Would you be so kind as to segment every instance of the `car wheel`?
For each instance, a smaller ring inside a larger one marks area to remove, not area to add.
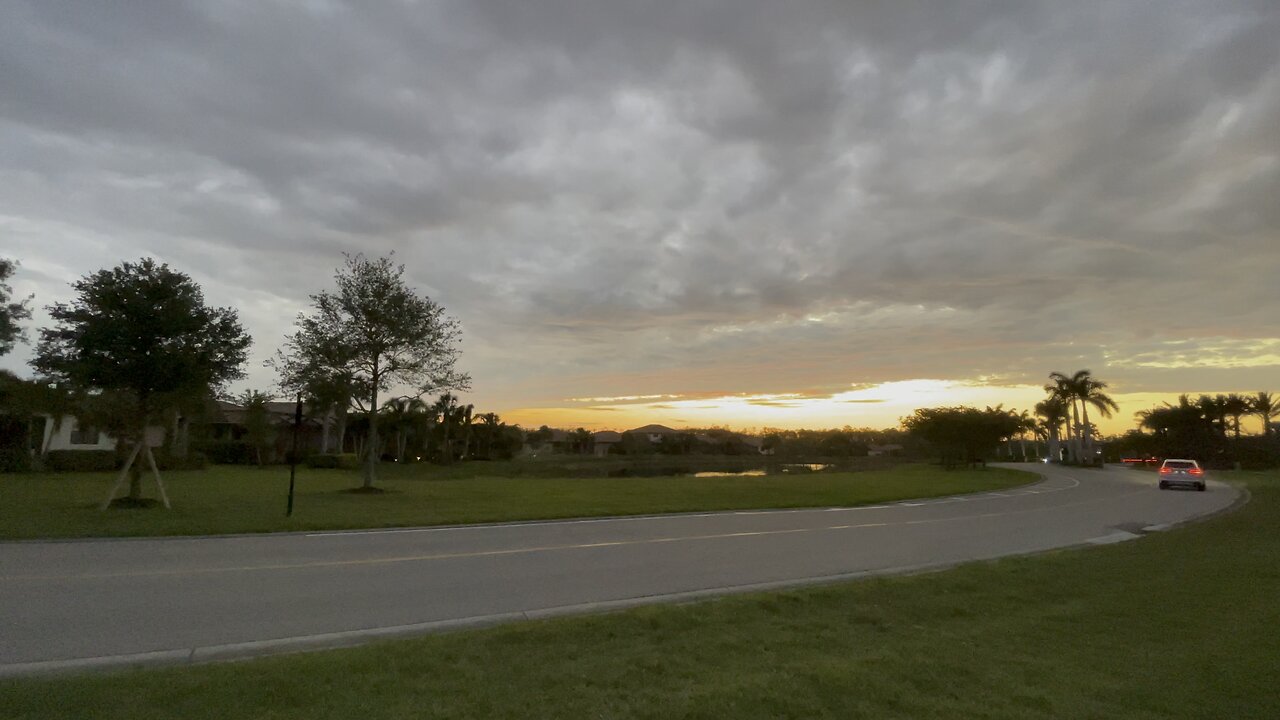
[[[1202,482],[1197,485],[1197,490],[1202,492],[1206,490],[1206,483]]]
[[[1158,484],[1160,490],[1166,490],[1168,486],[1166,482],[1161,480]]]

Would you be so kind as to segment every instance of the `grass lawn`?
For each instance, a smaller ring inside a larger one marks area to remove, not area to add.
[[[389,468],[380,486],[390,491],[382,495],[356,495],[340,492],[360,484],[356,472],[300,469],[294,517],[284,517],[289,471],[283,467],[253,468],[218,466],[204,471],[170,472],[164,475],[174,509],[97,510],[115,478],[111,473],[0,475],[0,538],[178,535],[404,526],[711,510],[820,506],[845,506],[1004,488],[1032,481],[1034,476],[1018,471],[1000,469],[944,471],[933,466],[913,465],[859,472],[710,478],[671,477],[588,478],[458,476],[464,471],[455,467],[439,472],[427,464]],[[489,469],[479,463],[471,472]],[[155,493],[148,480],[143,489]]]
[[[1280,718],[1280,631],[1280,473],[1235,475],[1250,486],[1254,500],[1235,514],[1129,543],[969,565],[938,574],[872,580],[786,592],[733,597],[681,606],[657,606],[608,615],[561,619],[384,643],[360,648],[219,665],[0,683],[0,713],[10,718],[404,718],[957,718]]]

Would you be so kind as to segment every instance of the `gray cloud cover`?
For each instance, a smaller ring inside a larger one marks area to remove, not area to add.
[[[70,279],[124,259],[151,253],[195,275],[215,302],[240,307],[262,359],[274,349],[309,293],[324,287],[343,250],[398,254],[416,283],[464,321],[464,366],[476,376],[476,402],[497,407],[544,404],[570,397],[675,393],[830,392],[860,383],[927,377],[1038,383],[1049,370],[1090,367],[1128,391],[1260,389],[1277,378],[1274,340],[1280,334],[1280,6],[1273,2],[793,2],[593,2],[573,0],[351,3],[324,1],[0,2],[0,253],[24,262],[14,286],[44,303],[65,297]],[[1184,368],[1151,363],[1171,341]]]

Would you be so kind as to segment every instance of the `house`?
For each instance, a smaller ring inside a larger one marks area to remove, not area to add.
[[[607,456],[613,448],[617,446],[622,440],[622,434],[614,431],[600,431],[592,434],[592,442],[593,454],[598,457]]]
[[[113,451],[117,449],[118,439],[102,430],[72,415],[66,415],[57,420],[52,415],[43,415],[45,421],[40,446],[42,452],[57,451]],[[160,447],[165,443],[166,429],[160,426],[149,426],[146,431],[147,444],[152,447]]]
[[[650,424],[627,431],[622,434],[629,435],[646,440],[651,443],[660,443],[664,437],[669,436],[673,437],[683,434],[679,431],[659,424]]]
[[[868,446],[868,456],[897,456],[902,454],[904,446],[900,444],[872,444]]]

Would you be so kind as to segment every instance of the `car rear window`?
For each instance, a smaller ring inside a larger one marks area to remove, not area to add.
[[[1196,467],[1196,463],[1189,461],[1167,461],[1164,466],[1174,469],[1190,469]]]

